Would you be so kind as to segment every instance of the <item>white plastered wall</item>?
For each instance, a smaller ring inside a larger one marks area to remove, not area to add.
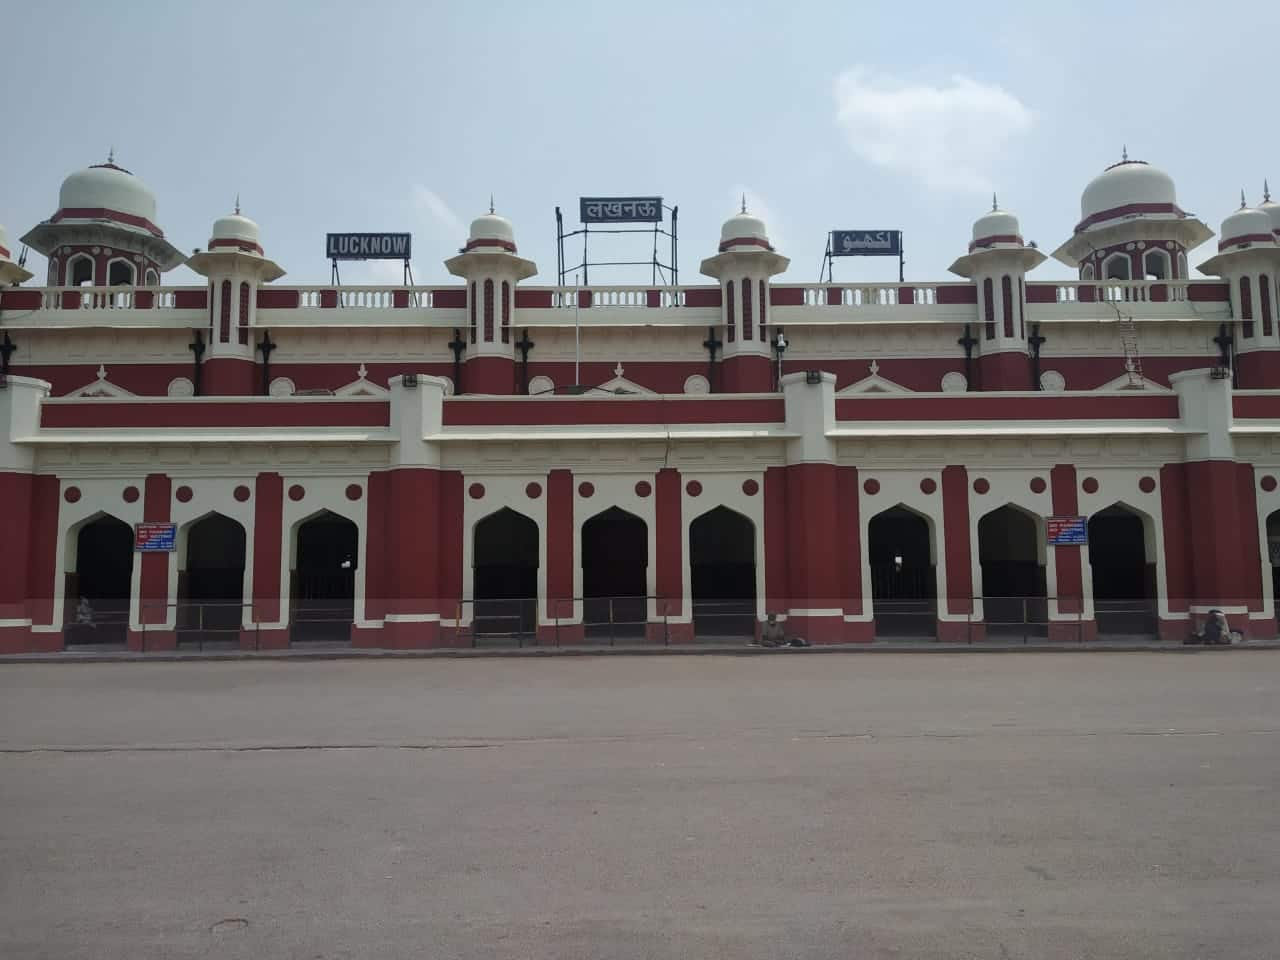
[[[943,538],[944,525],[941,471],[933,470],[859,470],[859,508],[861,547],[859,559],[861,570],[863,611],[861,615],[844,615],[845,622],[871,622],[875,615],[872,593],[871,569],[869,560],[871,520],[876,516],[899,505],[925,517],[930,527],[930,550],[936,573],[936,591],[938,614],[941,619],[965,621],[967,617],[947,613],[945,600],[947,585],[945,563],[940,558],[945,557]],[[936,485],[934,493],[926,495],[919,485],[926,478],[932,479]],[[874,479],[881,485],[877,494],[868,494],[864,487],[867,479]]]
[[[1166,566],[1158,469],[1127,468],[1123,469],[1076,467],[1079,515],[1090,517],[1112,506],[1120,506],[1139,516],[1143,523],[1146,560],[1156,564],[1156,590],[1159,598],[1158,615],[1162,618],[1187,618],[1186,612],[1171,614],[1168,606]],[[1094,615],[1093,582],[1088,547],[1080,547],[1085,619],[1092,619]],[[1138,487],[1142,476],[1150,476],[1157,481],[1152,493],[1145,493]],[[1097,492],[1089,494],[1080,485],[1087,476],[1096,479],[1099,485]]]
[[[546,474],[536,473],[491,476],[477,473],[465,475],[463,484],[464,494],[462,560],[463,596],[464,602],[460,621],[442,620],[444,624],[454,626],[471,624],[474,613],[474,561],[475,527],[483,519],[506,508],[531,519],[537,525],[539,542],[538,547],[539,566],[537,576],[538,612],[539,623],[545,625],[554,624],[554,620],[546,618],[545,606],[547,558],[547,492],[548,480]],[[470,489],[477,482],[485,488],[485,494],[479,500],[471,498]],[[525,489],[531,483],[537,483],[542,489],[540,496],[535,499],[529,497]]]
[[[292,476],[285,474],[283,478],[284,495],[282,520],[281,579],[281,620],[276,623],[258,625],[264,628],[280,629],[287,626],[290,618],[290,572],[296,560],[298,528],[302,522],[326,510],[355,523],[358,535],[357,554],[358,558],[354,586],[354,621],[357,627],[380,627],[382,621],[368,621],[365,617],[367,558],[367,532],[368,474],[342,477]],[[346,487],[353,482],[361,485],[362,495],[356,502],[346,498]],[[289,490],[295,483],[305,488],[305,496],[299,502],[290,499]]]
[[[67,480],[60,482],[58,524],[52,624],[46,625],[33,625],[33,632],[62,632],[65,615],[65,574],[77,570],[76,536],[83,525],[101,515],[109,515],[132,527],[143,520],[143,484],[134,478],[115,477]],[[130,586],[129,629],[140,630],[140,601],[141,555],[135,551]],[[132,485],[138,488],[140,496],[134,503],[125,502],[122,495],[125,488]],[[65,493],[69,487],[78,487],[82,497],[75,503],[66,502]]]
[[[587,521],[612,507],[617,507],[640,518],[646,524],[647,562],[645,586],[647,596],[651,598],[656,595],[656,498],[652,490],[657,485],[654,475],[635,474],[617,475],[599,475],[582,473],[574,475],[574,512],[575,530],[574,597],[583,596],[583,527]],[[641,498],[635,491],[636,483],[642,480],[648,481],[651,488],[650,496]],[[658,617],[656,600],[650,599],[646,606],[648,619],[652,621]],[[579,489],[584,482],[592,483],[594,494],[588,498],[581,497]],[[575,600],[574,619],[582,619],[582,603]]]

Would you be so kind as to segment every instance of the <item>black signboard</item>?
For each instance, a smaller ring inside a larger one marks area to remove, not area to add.
[[[902,232],[895,230],[836,230],[831,233],[830,255],[834,257],[845,256],[890,256],[899,257],[902,252]]]
[[[591,198],[580,198],[580,217],[582,223],[659,222],[663,220],[663,206],[661,197]]]
[[[408,260],[411,256],[411,233],[328,233],[326,243],[326,257],[333,260],[372,260],[379,259]]]

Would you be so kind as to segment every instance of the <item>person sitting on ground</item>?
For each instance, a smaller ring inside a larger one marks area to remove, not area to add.
[[[96,624],[94,621],[94,612],[87,597],[81,596],[77,605],[75,613],[75,621],[77,625],[90,627],[96,629]]]
[[[761,631],[761,645],[765,647],[774,648],[785,646],[786,640],[782,626],[778,623],[776,613],[770,613],[767,617],[767,621]]]

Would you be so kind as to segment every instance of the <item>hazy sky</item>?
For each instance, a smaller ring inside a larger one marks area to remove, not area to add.
[[[893,228],[905,230],[908,279],[942,280],[996,189],[1002,206],[1020,214],[1024,236],[1049,252],[1070,235],[1084,184],[1122,152],[1157,163],[1176,179],[1180,204],[1216,228],[1245,188],[1250,204],[1260,203],[1264,176],[1280,187],[1280,124],[1276,123],[1278,3],[971,3],[539,2],[201,2],[0,0],[5,119],[0,137],[0,218],[13,240],[55,211],[59,183],[68,172],[105,159],[108,149],[157,193],[159,224],[183,251],[206,244],[211,223],[241,195],[244,212],[261,223],[265,248],[295,282],[326,282],[323,235],[330,230],[408,230],[414,234],[414,272],[419,283],[449,280],[441,262],[465,241],[467,224],[495,195],[498,212],[512,219],[521,254],[539,263],[538,283],[555,283],[555,205],[575,220],[578,196],[657,194],[680,207],[680,280],[692,284],[744,191],[752,211],[766,218],[774,245],[793,260],[785,281],[816,281],[828,229]],[[847,258],[837,262],[836,279],[896,279],[895,261]],[[343,282],[398,278],[399,265],[349,265]],[[649,256],[620,245],[592,247],[593,260]],[[648,282],[644,269],[593,275],[601,280]],[[1068,275],[1052,261],[1035,271],[1036,279]],[[181,267],[165,278],[173,284],[198,279]]]

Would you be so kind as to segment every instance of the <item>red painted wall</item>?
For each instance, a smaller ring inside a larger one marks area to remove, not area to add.
[[[1186,465],[1182,463],[1165,464],[1160,471],[1160,489],[1166,572],[1166,589],[1170,612],[1186,612],[1192,599],[1191,527],[1188,522],[1189,506]]]
[[[546,587],[549,616],[571,617],[574,609],[570,599],[574,596],[574,568],[575,546],[573,474],[567,469],[551,470],[547,478]]]
[[[147,608],[147,603],[162,604],[168,602],[168,577],[170,553],[149,551],[139,554],[141,562],[140,594],[143,605],[139,622],[149,624],[160,624],[166,621],[168,611],[162,606]],[[168,522],[171,518],[171,480],[166,474],[150,474],[145,478],[143,519],[147,522]]]
[[[41,427],[51,429],[84,429],[98,427],[134,428],[213,427],[298,427],[313,426],[384,427],[389,425],[389,403],[368,400],[350,401],[320,399],[288,401],[277,399],[240,402],[134,401],[109,401],[86,399],[82,403],[46,404],[41,407]]]
[[[10,519],[6,525],[5,548],[0,551],[0,620],[25,619],[27,599],[29,595],[29,555],[32,532],[32,512],[33,476],[25,473],[0,472],[0,504]],[[6,630],[0,626],[0,637]]]
[[[946,610],[951,614],[966,614],[972,611],[971,599],[974,592],[970,536],[968,475],[965,466],[951,465],[942,470],[942,485],[945,555],[947,586]]]
[[[467,394],[484,394],[509,396],[516,393],[516,370],[514,362],[510,358],[496,357],[476,357],[469,359],[465,359],[462,367],[463,391]]]
[[[278,622],[281,614],[281,572],[283,524],[283,503],[284,487],[281,475],[272,471],[258,474],[255,482],[254,503],[254,563],[252,597],[253,607],[253,619],[257,622]]]
[[[57,476],[40,475],[33,478],[32,485],[29,550],[30,566],[28,580],[28,617],[33,624],[48,625],[53,624],[53,601],[59,573],[57,569],[56,554],[58,543],[58,523],[60,504],[60,482]]]
[[[768,467],[765,472],[763,489],[764,503],[765,576],[765,613],[785,613],[791,604],[791,590],[788,566],[790,551],[787,541],[788,474],[785,467]]]
[[[965,393],[946,397],[917,397],[906,395],[871,394],[836,399],[836,418],[842,421],[904,421],[1009,420],[1176,419],[1178,415],[1177,396],[1137,394],[1129,396],[1046,394],[1036,396],[1007,398],[995,395]]]
[[[738,356],[724,360],[719,370],[721,391],[725,393],[766,393],[775,391],[774,378],[774,361],[766,357],[754,356]]]
[[[1081,546],[1060,545],[1053,547],[1057,574],[1057,589],[1059,610],[1063,613],[1080,613],[1083,609],[1083,558]],[[1075,467],[1070,464],[1060,464],[1053,467],[1050,473],[1050,484],[1053,513],[1058,516],[1075,516],[1079,515],[1077,479]]]
[[[859,499],[859,472],[856,467],[842,466],[837,468],[837,526],[838,564],[840,576],[840,595],[843,599],[845,613],[849,615],[863,614],[862,575],[863,552],[862,548]]]
[[[656,556],[655,587],[658,596],[667,600],[667,614],[676,617],[683,616],[683,541],[681,478],[678,470],[664,467],[656,474],[654,483]]]
[[[437,540],[440,551],[438,574],[438,613],[444,618],[457,620],[459,613],[458,604],[463,595],[464,585],[463,580],[464,572],[462,563],[464,532],[464,479],[462,473],[455,471],[442,471],[439,476],[439,510],[437,524]]]
[[[493,425],[526,426],[572,424],[625,424],[648,425],[668,423],[769,423],[785,421],[785,410],[782,398],[734,398],[666,400],[650,399],[619,400],[606,398],[596,400],[585,398],[547,398],[541,401],[461,398],[448,400],[444,404],[443,422],[446,427]]]

